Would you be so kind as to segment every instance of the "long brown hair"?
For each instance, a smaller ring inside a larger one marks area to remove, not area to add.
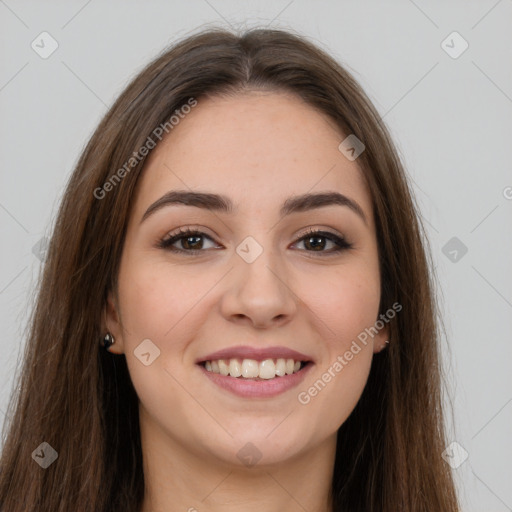
[[[441,455],[446,445],[442,403],[442,371],[439,347],[439,322],[430,257],[418,211],[397,152],[380,117],[355,79],[326,53],[302,37],[280,30],[254,30],[238,35],[219,29],[198,33],[167,49],[134,78],[104,117],[83,152],[69,180],[55,224],[30,323],[22,375],[9,407],[10,420],[5,422],[0,479],[0,510],[11,512],[112,511],[139,512],[145,492],[138,418],[138,400],[123,356],[110,355],[100,348],[102,317],[108,292],[116,289],[116,279],[132,202],[145,157],[126,167],[126,162],[151,139],[158,143],[153,131],[190,100],[217,94],[235,94],[241,90],[262,88],[292,92],[331,118],[343,134],[355,134],[367,147],[357,160],[369,186],[373,202],[382,284],[380,314],[398,302],[403,308],[390,324],[390,345],[374,359],[367,384],[353,413],[339,429],[332,489],[334,511],[395,512],[458,511],[454,480]],[[35,463],[31,453],[45,441],[58,452],[58,459],[45,470]],[[97,192],[123,165],[127,171],[104,193]]]

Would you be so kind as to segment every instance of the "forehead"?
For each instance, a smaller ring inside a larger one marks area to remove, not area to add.
[[[323,190],[335,190],[354,198],[371,219],[371,203],[364,177],[356,163],[345,158],[337,148],[345,136],[328,116],[318,111],[294,95],[279,92],[254,91],[233,96],[217,96],[198,100],[197,106],[181,119],[150,154],[146,162],[137,193],[136,209],[141,216],[142,209],[168,191],[174,189],[194,189],[228,195],[233,198],[237,210],[252,205],[256,208],[275,203],[277,209],[288,196]]]

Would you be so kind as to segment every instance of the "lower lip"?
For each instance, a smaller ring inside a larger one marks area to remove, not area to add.
[[[198,365],[204,374],[212,381],[220,387],[244,398],[267,398],[276,396],[289,390],[299,385],[303,380],[313,365],[310,361],[306,366],[296,373],[280,377],[278,376],[272,379],[254,380],[221,375],[207,370],[202,365]]]

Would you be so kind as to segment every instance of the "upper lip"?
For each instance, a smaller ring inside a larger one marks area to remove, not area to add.
[[[312,361],[312,357],[283,346],[279,346],[263,348],[256,348],[249,346],[236,346],[219,350],[204,357],[202,357],[196,360],[196,365],[206,361],[210,361],[222,359],[231,359],[235,358],[240,359],[251,359],[259,361],[262,361],[266,359],[277,359],[281,358],[286,359],[293,359],[296,361]]]

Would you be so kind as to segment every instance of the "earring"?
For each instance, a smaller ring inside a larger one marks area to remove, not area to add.
[[[383,343],[385,344],[380,345],[377,350],[377,353],[379,353],[383,351],[389,343],[389,340],[387,340]]]
[[[109,351],[110,346],[114,344],[115,343],[115,339],[114,338],[111,334],[107,332],[104,337],[102,341],[103,346],[106,351]]]

